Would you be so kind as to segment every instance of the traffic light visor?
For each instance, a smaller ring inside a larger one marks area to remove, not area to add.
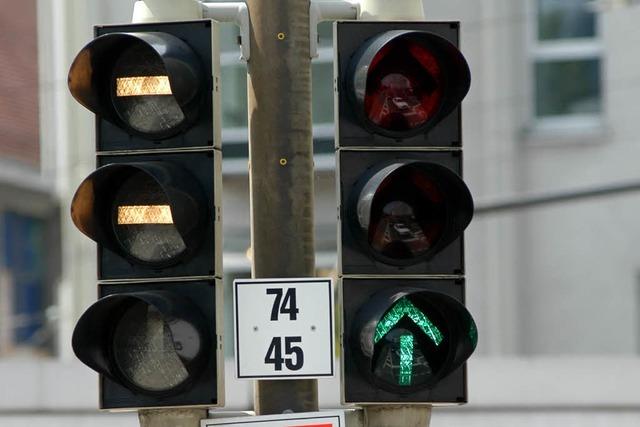
[[[357,185],[349,212],[355,212],[350,221],[352,230],[358,239],[377,259],[392,265],[411,265],[429,258],[452,242],[467,226],[471,220],[473,211],[473,202],[470,192],[461,178],[448,168],[437,164],[410,160],[398,160],[385,164],[374,166],[372,172],[364,176]]]
[[[152,139],[163,139],[174,135],[189,127],[195,120],[204,89],[203,68],[197,56],[185,42],[172,35],[160,32],[142,33],[118,33],[106,34],[96,38],[82,49],[73,62],[69,74],[69,87],[74,98],[91,111],[133,134]]]
[[[84,313],[76,325],[72,340],[73,349],[79,359],[93,369],[130,388],[145,394],[173,394],[179,391],[200,373],[211,354],[211,344],[210,334],[203,316],[189,299],[166,291],[151,291],[109,295],[99,300]]]
[[[372,383],[392,392],[403,393],[410,393],[421,389],[430,388],[460,366],[473,352],[477,343],[477,329],[473,319],[462,303],[449,296],[436,292],[409,288],[377,293],[360,309],[352,326],[350,342],[361,370]]]
[[[374,132],[393,137],[407,137],[426,131],[451,112],[462,100],[468,92],[470,84],[470,71],[465,59],[458,49],[444,38],[428,32],[418,31],[395,30],[385,32],[370,39],[354,56],[351,60],[347,74],[346,88],[357,116]]]
[[[166,162],[141,162],[139,163],[112,164],[101,167],[84,180],[76,192],[71,207],[71,216],[78,229],[95,241],[137,263],[161,266],[173,264],[198,247],[202,239],[202,231],[207,213],[207,204],[203,191],[188,172],[180,167]]]

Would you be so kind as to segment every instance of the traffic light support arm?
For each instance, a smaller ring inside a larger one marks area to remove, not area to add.
[[[132,23],[138,23],[187,20],[202,19],[202,8],[198,0],[177,0],[173,1],[161,0],[139,0],[135,2],[132,19]]]
[[[316,1],[310,1],[309,19],[310,17],[310,55],[312,59],[318,57],[318,24],[324,21],[357,19],[360,13],[360,4],[347,1]]]
[[[241,55],[240,59],[247,61],[250,59],[250,22],[248,9],[246,3],[242,2],[219,2],[217,3],[202,3],[204,17],[213,19],[220,22],[232,22],[239,26],[240,30],[241,44]]]
[[[228,22],[235,23],[240,28],[241,44],[241,59],[246,61],[250,60],[250,20],[247,5],[243,2],[227,2],[205,3],[198,0],[182,0],[178,1],[156,0],[138,0],[134,5],[132,21],[134,23],[187,20],[207,18],[220,22]]]

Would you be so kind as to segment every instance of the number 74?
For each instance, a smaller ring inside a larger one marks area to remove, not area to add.
[[[297,315],[299,312],[296,301],[296,288],[291,288],[287,289],[283,299],[283,288],[269,288],[265,290],[267,295],[275,295],[274,303],[272,307],[270,321],[277,321],[280,314],[289,314],[289,320],[297,320]]]

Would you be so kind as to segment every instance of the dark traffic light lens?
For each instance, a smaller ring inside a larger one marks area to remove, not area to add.
[[[407,260],[420,257],[428,252],[439,240],[445,228],[446,218],[446,208],[443,195],[433,179],[424,171],[417,166],[409,165],[397,169],[386,177],[374,191],[370,210],[371,214],[368,226],[368,243],[373,250],[385,257],[396,260]]]
[[[189,379],[187,364],[199,354],[202,348],[200,335],[192,325],[185,321],[177,319],[170,326],[160,312],[154,307],[140,301],[129,307],[115,327],[113,339],[113,356],[120,371],[135,386],[147,391],[160,392],[172,390]]]
[[[146,45],[139,43],[132,45],[120,55],[113,68],[112,85],[112,97],[115,110],[123,121],[134,130],[149,135],[161,135],[170,133],[181,125],[185,120],[185,116],[172,91],[167,71],[160,57]]]
[[[421,43],[407,38],[400,38],[388,44],[378,52],[372,61],[368,72],[364,105],[366,117],[377,126],[390,131],[408,131],[422,126],[438,112],[443,98],[444,87],[441,68],[435,55]]]
[[[163,263],[173,260],[185,251],[187,247],[174,222],[168,197],[159,184],[145,172],[135,171],[125,180],[116,192],[113,204],[112,220],[115,237],[124,251],[135,258],[144,262],[155,263]]]

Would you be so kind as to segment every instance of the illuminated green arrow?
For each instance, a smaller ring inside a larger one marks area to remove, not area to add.
[[[414,336],[411,334],[400,336],[400,366],[399,385],[407,386],[411,385],[413,366]]]
[[[443,336],[439,329],[428,319],[426,315],[415,306],[407,297],[403,297],[391,308],[377,325],[375,330],[374,343],[378,343],[385,335],[395,327],[404,316],[409,317],[434,343],[437,347],[443,341]],[[413,369],[414,338],[413,334],[400,335],[400,371],[398,381],[399,385],[406,386],[411,385]]]
[[[374,343],[378,343],[385,335],[395,327],[404,316],[409,317],[434,343],[437,347],[442,342],[443,336],[439,329],[428,319],[426,315],[413,304],[407,297],[403,297],[394,305],[378,323],[375,330]]]

